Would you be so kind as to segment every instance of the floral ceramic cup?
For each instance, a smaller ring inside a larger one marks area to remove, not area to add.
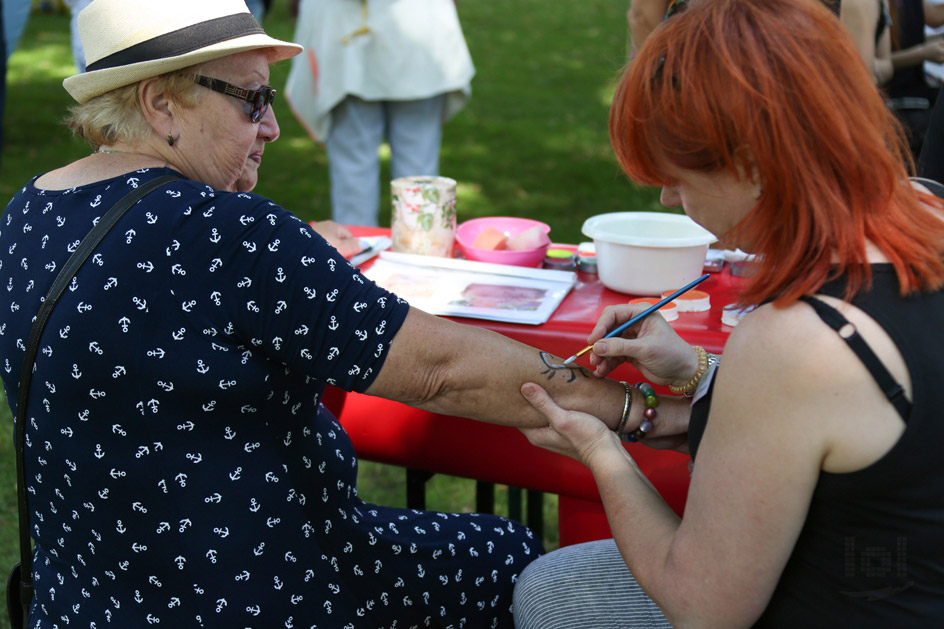
[[[447,177],[424,176],[396,178],[391,182],[392,206],[391,234],[393,251],[452,258],[457,225],[456,204],[456,181]]]

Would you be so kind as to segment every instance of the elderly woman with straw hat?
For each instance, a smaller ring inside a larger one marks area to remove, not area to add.
[[[520,396],[520,384],[539,377],[563,404],[599,415],[612,427],[624,419],[629,386],[572,367],[548,366],[548,355],[477,327],[460,325],[422,313],[366,279],[308,225],[270,200],[251,194],[266,145],[279,137],[268,64],[296,55],[301,47],[266,36],[241,0],[94,0],[78,17],[89,70],[63,82],[76,101],[67,124],[94,147],[94,153],[29,181],[10,200],[0,230],[0,352],[5,390],[16,417],[25,559],[23,576],[28,626],[113,626],[396,627],[427,626],[510,627],[512,585],[524,566],[543,551],[528,528],[492,515],[423,512],[365,504],[356,495],[357,458],[343,428],[319,401],[327,383],[436,411],[517,426],[541,426],[545,420]],[[95,246],[82,239],[113,225]],[[88,257],[73,275],[73,251]]]

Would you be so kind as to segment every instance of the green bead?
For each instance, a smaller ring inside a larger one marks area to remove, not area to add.
[[[645,403],[648,408],[654,408],[658,406],[659,400],[655,395],[645,397]]]

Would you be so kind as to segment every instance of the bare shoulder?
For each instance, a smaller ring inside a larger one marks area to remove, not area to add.
[[[799,302],[783,307],[776,307],[771,304],[762,305],[749,313],[733,331],[725,348],[725,357],[736,357],[740,363],[767,365],[780,371],[802,366],[809,367],[824,346],[835,340],[835,333],[821,322],[813,310],[806,304]]]
[[[752,311],[732,332],[725,350],[725,357],[735,357],[750,370],[763,374],[773,370],[779,374],[777,378],[782,387],[797,382],[811,391],[869,384],[870,379],[859,359],[848,347],[842,336],[823,321],[810,305],[802,301],[782,307],[766,304]],[[817,296],[831,306],[849,321],[893,373],[907,380],[903,362],[890,338],[874,320],[855,306],[832,297]]]
[[[771,415],[770,407],[785,407],[775,413],[789,419],[793,430],[800,430],[816,441],[823,455],[822,469],[833,472],[854,471],[875,462],[896,443],[905,426],[860,358],[853,352],[839,333],[824,322],[807,303],[798,302],[782,308],[764,305],[745,317],[732,334],[725,350],[724,365],[719,382],[740,389],[767,391],[765,404],[755,407],[754,411]],[[849,303],[828,296],[817,296],[840,312],[864,340],[892,375],[905,389],[906,397],[911,398],[911,381],[904,359],[887,333],[867,314]],[[858,439],[850,440],[849,434],[856,434]]]

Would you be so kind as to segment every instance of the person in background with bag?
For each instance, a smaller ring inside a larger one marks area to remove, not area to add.
[[[944,365],[944,201],[908,180],[909,149],[858,53],[836,17],[812,0],[709,0],[693,3],[654,32],[619,83],[610,112],[610,138],[622,167],[636,183],[661,186],[665,206],[678,206],[727,245],[756,254],[755,269],[741,292],[742,305],[756,306],[732,331],[720,362],[688,345],[660,317],[649,317],[622,338],[601,338],[640,309],[623,305],[606,310],[589,338],[598,376],[629,360],[654,384],[674,386],[675,395],[660,395],[645,381],[633,391],[627,439],[692,454],[692,477],[683,517],[676,516],[641,473],[618,436],[595,417],[576,411],[534,382],[524,385],[523,394],[549,419],[549,427],[524,430],[532,443],[580,459],[594,474],[615,539],[556,549],[527,567],[515,585],[514,612],[518,629],[591,627],[930,627],[944,618],[944,420],[941,396]]]
[[[522,525],[494,515],[425,512],[366,504],[356,496],[357,457],[342,426],[320,402],[326,384],[396,400],[428,410],[517,426],[541,426],[545,419],[520,396],[520,384],[539,377],[562,402],[617,423],[624,418],[629,385],[597,378],[493,332],[425,314],[366,279],[308,225],[271,200],[250,193],[267,144],[279,138],[268,65],[298,54],[302,47],[268,37],[241,0],[94,0],[78,17],[88,70],[65,79],[64,87],[76,101],[67,123],[95,152],[25,183],[6,207],[0,232],[0,366],[18,441],[22,439],[25,575],[32,578],[33,601],[28,600],[26,626],[319,627],[510,627],[512,584],[525,565],[542,553],[541,543]],[[64,272],[88,246],[87,233],[101,234],[127,194],[148,192],[113,225],[76,273]],[[45,330],[34,343],[32,331],[45,322]],[[61,298],[49,291],[57,277]]]

